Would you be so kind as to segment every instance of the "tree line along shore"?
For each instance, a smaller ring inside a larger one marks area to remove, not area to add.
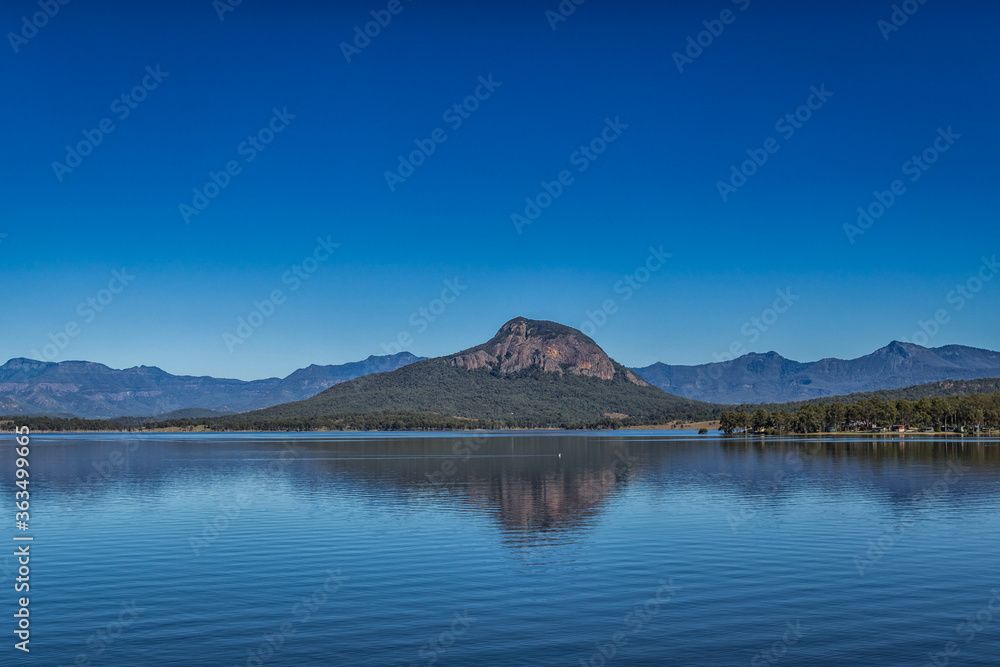
[[[827,432],[865,432],[891,430],[899,431],[958,432],[985,432],[1000,428],[1000,393],[988,394],[974,394],[956,397],[926,397],[914,401],[903,399],[887,401],[877,397],[863,398],[853,403],[834,402],[823,404],[805,404],[795,410],[755,408],[749,407],[722,412],[719,428],[726,434],[741,433],[775,434],[792,433],[805,434]]]
[[[770,406],[746,405],[729,409],[725,406],[708,406],[706,414],[630,416],[614,413],[592,420],[556,420],[513,416],[506,419],[469,419],[430,413],[404,412],[384,412],[328,416],[261,418],[252,413],[219,417],[158,420],[154,417],[129,417],[99,420],[42,416],[0,417],[0,429],[27,426],[34,432],[132,432],[391,431],[520,430],[526,429],[613,430],[623,428],[676,428],[690,425],[704,433],[718,419],[718,429],[726,434],[810,434],[832,432],[908,431],[985,433],[1000,428],[1000,392],[989,394],[972,394],[954,397],[926,397],[916,400],[863,397],[849,403],[832,399],[828,402]]]

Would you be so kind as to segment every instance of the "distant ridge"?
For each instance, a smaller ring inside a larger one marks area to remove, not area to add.
[[[339,365],[321,366],[313,365],[296,371],[285,378],[272,378],[252,381],[173,375],[156,367],[142,366],[119,370],[97,363],[81,361],[45,362],[19,358],[0,366],[0,414],[13,416],[30,414],[71,415],[93,419],[102,419],[130,416],[156,416],[195,408],[222,414],[251,410],[310,397],[336,384],[369,374],[394,370],[419,359],[410,353],[402,352],[391,356],[370,356],[367,360]]]
[[[888,402],[899,400],[916,401],[926,398],[949,398],[966,396],[974,394],[991,394],[1000,393],[1000,378],[985,378],[974,380],[951,380],[917,385],[901,388],[855,393],[788,403],[746,404],[740,408],[753,408],[762,407],[769,410],[794,410],[806,404],[850,403],[875,398]]]
[[[931,348],[894,341],[868,355],[851,360],[829,358],[807,363],[789,360],[774,352],[763,354],[751,353],[729,361],[693,366],[673,366],[661,363],[633,370],[650,383],[679,396],[720,404],[781,403],[887,389],[894,389],[947,380],[970,380],[1000,376],[1000,352],[956,345]]]
[[[919,388],[932,383],[967,381],[1000,377],[1000,352],[957,345],[929,348],[896,341],[868,355],[853,360],[827,359],[806,363],[786,359],[775,352],[747,354],[735,360],[696,366],[672,366],[661,363],[629,370],[611,359],[592,339],[576,329],[558,323],[519,317],[508,321],[489,341],[450,355],[426,361],[407,352],[339,365],[310,365],[285,377],[250,381],[173,375],[156,367],[141,366],[120,370],[89,361],[47,362],[16,358],[0,367],[0,415],[40,415],[102,419],[125,417],[155,417],[161,419],[214,418],[281,405],[280,414],[301,416],[298,408],[284,407],[323,395],[338,384],[380,373],[390,373],[417,363],[427,362],[408,374],[392,376],[392,388],[381,379],[351,386],[352,392],[327,396],[323,401],[336,401],[320,409],[312,403],[305,411],[312,415],[372,414],[393,411],[445,415],[450,418],[522,420],[526,423],[590,422],[607,414],[640,416],[676,414],[683,419],[706,415],[706,405],[780,404],[871,392]],[[627,385],[624,394],[604,383],[585,386],[584,379]],[[661,390],[641,397],[629,388],[650,389],[650,385]],[[424,386],[434,376],[440,380],[438,387]],[[598,405],[612,406],[594,416]],[[521,396],[507,395],[514,386]],[[512,381],[496,385],[496,378]],[[467,376],[454,370],[479,373]]]
[[[517,317],[509,321],[487,342],[451,355],[419,361],[389,373],[366,376],[332,387],[308,400],[222,418],[223,422],[248,425],[300,419],[314,427],[345,428],[360,424],[366,428],[453,427],[456,420],[483,420],[485,426],[545,427],[578,426],[613,419],[639,419],[709,417],[718,411],[712,406],[674,396],[652,386],[607,355],[594,341],[578,330],[558,323]]]

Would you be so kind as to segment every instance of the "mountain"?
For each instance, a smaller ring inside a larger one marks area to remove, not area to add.
[[[492,420],[506,426],[561,426],[595,422],[612,416],[638,418],[648,421],[716,415],[715,407],[666,394],[609,357],[592,339],[575,329],[556,323],[518,317],[504,324],[493,338],[478,346],[451,355],[419,361],[389,373],[365,376],[332,387],[309,399],[222,419],[251,425],[283,420],[313,420],[313,426],[345,427],[328,421],[361,415],[398,415],[401,423],[423,424],[432,416],[440,420]],[[386,428],[398,423],[386,419]],[[420,414],[424,421],[412,418]]]
[[[308,398],[336,384],[365,375],[395,370],[419,359],[407,351],[389,356],[371,356],[367,360],[339,365],[313,366],[295,371],[287,377],[250,381],[173,375],[155,367],[142,366],[121,370],[113,369],[101,364],[81,361],[53,362],[13,359],[0,367],[0,414],[9,415],[66,413],[92,419],[103,419],[124,416],[163,415],[181,410],[198,409],[222,413],[241,412]]]
[[[822,405],[836,402],[847,404],[877,398],[885,402],[893,402],[897,400],[918,401],[924,398],[950,398],[981,394],[987,395],[1000,393],[1000,378],[986,378],[974,380],[949,380],[918,385],[901,388],[855,393],[788,403],[750,404],[740,407],[746,409],[762,407],[770,411],[781,410],[794,411],[807,404]]]
[[[782,403],[871,391],[894,389],[947,380],[970,380],[1000,376],[1000,353],[987,350],[956,345],[932,348],[896,341],[866,356],[850,360],[829,358],[807,363],[789,360],[774,352],[763,354],[751,353],[730,361],[694,366],[673,366],[661,363],[633,370],[650,383],[677,395],[697,400],[727,404],[762,403]]]

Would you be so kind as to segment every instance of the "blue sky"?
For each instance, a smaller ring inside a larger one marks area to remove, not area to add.
[[[416,355],[435,356],[479,343],[517,314],[583,327],[616,359],[629,365],[709,362],[728,352],[773,350],[796,360],[861,356],[896,339],[911,340],[936,313],[943,322],[922,342],[1000,348],[996,325],[1000,280],[984,281],[966,298],[957,294],[998,251],[997,124],[998,7],[971,2],[926,2],[891,31],[892,3],[825,1],[622,3],[588,0],[562,21],[551,19],[559,2],[409,2],[332,3],[244,1],[222,16],[212,2],[69,2],[34,32],[21,21],[41,11],[37,2],[16,0],[3,6],[5,107],[0,281],[5,304],[0,356],[91,360],[117,367],[157,365],[171,372],[249,378],[283,375],[311,363],[340,363],[390,351],[401,338]],[[899,195],[863,233],[844,231],[896,181]],[[347,59],[343,48],[373,16],[392,19]],[[420,143],[428,153],[402,181],[386,178]],[[95,140],[103,122],[114,126],[77,164],[66,148]],[[529,225],[513,221],[541,192],[545,207]],[[198,201],[213,172],[225,187]],[[790,305],[770,313],[779,290],[791,290]],[[904,166],[927,149],[934,164]],[[753,175],[730,182],[732,164]],[[180,208],[208,203],[195,215]]]

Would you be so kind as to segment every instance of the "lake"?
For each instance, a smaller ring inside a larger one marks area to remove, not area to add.
[[[723,438],[684,432],[631,431],[598,433],[432,434],[35,435],[31,453],[31,665],[301,666],[306,665],[995,665],[1000,664],[1000,445],[996,439],[887,437],[787,439]],[[14,521],[13,437],[6,433],[0,449],[10,540]],[[15,609],[16,558],[0,557],[5,608]],[[8,614],[2,664],[21,664]]]

